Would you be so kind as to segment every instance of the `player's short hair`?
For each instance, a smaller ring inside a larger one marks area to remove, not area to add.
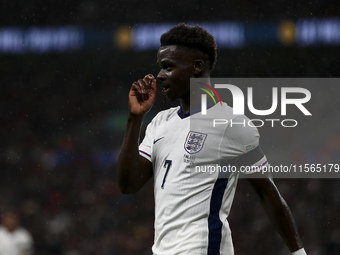
[[[217,56],[217,45],[213,36],[202,27],[198,25],[194,26],[189,25],[184,23],[180,23],[172,28],[161,36],[160,41],[162,46],[174,45],[183,46],[191,48],[197,49],[208,55],[210,63],[210,71],[214,68],[216,62]]]

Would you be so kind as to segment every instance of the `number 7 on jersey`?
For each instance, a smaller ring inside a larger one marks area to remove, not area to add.
[[[163,167],[166,168],[166,169],[163,179],[162,183],[161,188],[164,189],[164,186],[166,179],[167,176],[172,164],[172,160],[165,160]]]

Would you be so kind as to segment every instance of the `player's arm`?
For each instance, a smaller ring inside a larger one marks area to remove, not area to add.
[[[266,177],[264,178],[250,178],[248,179],[251,185],[252,185],[259,196],[262,204],[265,210],[271,221],[276,228],[288,247],[290,251],[294,254],[302,255],[306,254],[303,248],[291,211],[286,202],[281,195],[279,191],[271,178]]]
[[[229,161],[233,165],[240,167],[244,167],[249,166],[251,171],[253,166],[255,171],[243,172],[245,178],[247,178],[259,196],[262,204],[271,221],[277,229],[287,245],[292,254],[297,255],[303,255],[305,254],[304,250],[300,250],[302,246],[292,214],[286,202],[282,197],[272,179],[267,175],[256,171],[257,168],[267,165],[267,160],[259,144],[259,140],[260,136],[257,129],[254,125],[237,125],[229,127],[229,131],[226,135],[226,141],[229,145],[232,140],[234,148],[230,147],[233,152],[243,151],[243,154]],[[248,123],[249,119],[244,116],[238,116],[233,119],[235,123]],[[297,251],[299,253],[293,253]]]
[[[117,164],[118,184],[122,193],[136,193],[152,176],[152,163],[139,155],[139,139],[141,126],[145,115],[151,108],[155,100],[156,90],[156,80],[152,75],[148,75],[143,78],[133,83],[129,93],[129,113],[126,130]]]

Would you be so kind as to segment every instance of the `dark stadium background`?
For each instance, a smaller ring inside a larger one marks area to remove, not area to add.
[[[153,195],[151,182],[137,194],[132,196],[121,195],[117,188],[115,166],[125,126],[127,111],[127,93],[132,82],[148,73],[157,74],[158,69],[155,63],[156,49],[138,51],[131,47],[125,49],[116,45],[113,39],[111,44],[101,44],[99,39],[94,36],[92,45],[77,50],[15,53],[1,50],[0,58],[0,209],[10,206],[16,208],[20,214],[22,225],[30,231],[34,237],[36,254],[41,255],[66,254],[121,255],[150,254],[153,237]],[[340,18],[340,4],[336,1],[235,1],[197,0],[167,1],[72,1],[32,0],[28,1],[2,0],[0,4],[0,29],[9,28],[28,29],[32,27],[45,28],[71,25],[97,31],[114,31],[121,27],[131,27],[137,24],[158,23],[238,21],[247,24],[264,24],[286,20]],[[255,43],[232,49],[220,49],[214,77],[340,77],[340,44],[319,44],[304,46],[294,43],[287,45],[281,43],[267,44]],[[319,254],[323,255],[340,254],[340,192],[339,179],[279,179],[276,183],[290,206],[309,255]],[[302,163],[306,162],[339,163],[340,155],[339,95],[320,84],[320,93],[311,95],[319,107],[313,107],[313,119],[321,125],[288,131],[281,129],[260,129],[263,139],[262,146],[264,151],[272,155],[278,163],[280,159],[280,148],[286,152],[283,163]],[[253,192],[244,180],[240,181],[230,219],[230,224],[233,232],[236,254],[289,254],[288,250],[273,229]],[[144,124],[158,111],[169,106],[168,102],[160,95]]]

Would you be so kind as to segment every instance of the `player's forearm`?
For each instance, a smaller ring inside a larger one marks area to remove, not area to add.
[[[143,115],[132,115],[130,114],[128,118],[128,122],[120,153],[118,160],[117,166],[118,182],[121,192],[126,193],[134,193],[137,188],[136,180],[138,179],[139,170],[141,166],[140,165],[138,146],[139,140],[140,131],[143,120]]]
[[[297,251],[302,248],[302,244],[290,209],[285,201],[276,189],[272,193],[268,195],[264,195],[262,201],[264,207],[268,215],[272,222],[275,226],[291,252]]]

